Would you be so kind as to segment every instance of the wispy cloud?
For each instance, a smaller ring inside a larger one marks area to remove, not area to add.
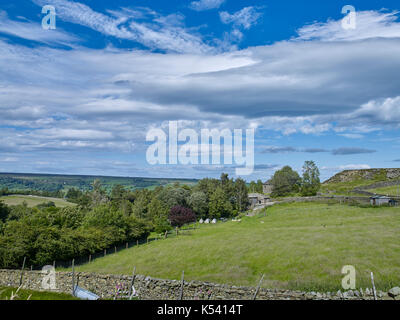
[[[88,6],[82,3],[65,0],[52,0],[52,4],[57,8],[57,17],[65,21],[81,25],[92,29],[105,35],[113,37],[137,42],[151,49],[156,49],[165,50],[170,52],[189,53],[204,53],[216,50],[204,43],[201,36],[194,31],[184,27],[182,24],[182,17],[175,15],[165,17],[152,10],[141,8],[134,10],[123,9],[116,11],[110,11],[106,14],[95,11]],[[45,0],[32,0],[37,4],[42,6],[49,3]],[[141,23],[139,18],[147,18]]]
[[[212,9],[216,9],[220,7],[225,1],[226,0],[200,0],[198,1],[194,1],[190,3],[189,8],[196,11],[203,11]]]
[[[16,37],[48,44],[49,45],[59,44],[65,45],[69,45],[78,41],[78,38],[66,32],[59,28],[56,30],[44,30],[40,23],[36,22],[28,21],[17,21],[9,19],[6,12],[0,10],[0,33],[8,34]]]
[[[256,24],[258,20],[262,15],[255,7],[250,6],[242,9],[232,14],[229,13],[225,11],[219,13],[221,21],[225,24],[231,24],[236,27],[241,27],[245,29],[249,29],[250,28],[255,24]]]

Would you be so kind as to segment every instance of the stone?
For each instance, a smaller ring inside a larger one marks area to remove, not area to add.
[[[391,288],[388,292],[388,295],[393,298],[398,297],[396,296],[400,296],[400,287],[393,287],[395,288]]]
[[[351,290],[350,290],[347,292],[348,296],[353,297],[354,296],[354,292]]]

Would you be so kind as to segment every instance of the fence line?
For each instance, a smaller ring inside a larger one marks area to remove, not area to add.
[[[77,266],[82,265],[88,263],[92,263],[95,259],[103,257],[110,254],[114,254],[122,250],[125,250],[136,246],[145,245],[157,240],[164,239],[164,234],[160,234],[159,237],[136,239],[122,243],[118,245],[113,245],[107,248],[85,255],[71,259],[67,260],[56,260],[52,262],[54,267],[63,268],[72,268],[72,260],[74,260],[74,265]],[[183,232],[198,229],[196,228],[197,222],[191,226],[187,226],[184,228],[179,230],[179,232]],[[31,270],[42,270],[43,266],[38,266],[32,265],[26,267]],[[167,235],[175,236],[175,230],[171,230],[167,232]]]

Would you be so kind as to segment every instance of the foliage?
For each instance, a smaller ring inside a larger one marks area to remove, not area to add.
[[[298,192],[301,183],[301,179],[298,173],[289,166],[286,166],[281,169],[276,171],[273,176],[271,180],[271,184],[273,185],[273,190],[271,194],[274,197],[285,196]]]
[[[320,177],[319,179],[320,174],[319,170],[315,163],[312,161],[305,161],[304,165],[303,166],[303,175],[301,185],[301,192],[302,196],[312,196],[316,195],[320,187]]]
[[[190,208],[186,208],[178,205],[171,208],[168,218],[172,226],[181,227],[185,224],[196,221],[196,216]]]
[[[214,218],[229,217],[232,213],[233,210],[232,205],[228,200],[226,195],[223,190],[222,187],[217,187],[214,193],[210,196],[209,209],[209,214],[210,218]]]
[[[191,195],[188,200],[189,205],[196,214],[198,217],[205,218],[207,217],[208,211],[207,195],[204,192],[200,191],[196,191],[191,194]]]

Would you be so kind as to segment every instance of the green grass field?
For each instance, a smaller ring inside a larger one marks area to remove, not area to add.
[[[184,269],[186,280],[198,280],[237,285],[256,285],[261,275],[265,273],[264,287],[331,291],[341,289],[341,268],[345,265],[354,265],[357,272],[357,287],[371,287],[369,276],[373,270],[378,289],[384,290],[400,284],[400,208],[365,208],[335,204],[300,203],[277,205],[268,209],[266,216],[243,217],[241,222],[229,222],[212,225],[201,225],[200,229],[184,232],[179,236],[131,248],[96,260],[89,264],[79,266],[77,270],[103,273],[130,274],[135,265],[138,273],[160,278],[179,279]]]
[[[385,187],[373,189],[367,190],[368,191],[374,193],[385,195],[398,196],[400,195],[400,190],[399,186],[388,186],[390,187]]]
[[[67,294],[61,293],[36,291],[21,289],[16,293],[17,288],[9,287],[0,287],[0,300],[9,300],[12,294],[17,294],[17,296],[12,300],[27,300],[29,297],[29,300],[79,300],[79,299]]]
[[[28,207],[33,207],[38,205],[42,203],[51,201],[54,202],[57,207],[61,207],[72,206],[77,205],[75,204],[58,198],[44,197],[35,196],[21,195],[11,195],[9,196],[4,196],[0,197],[0,201],[2,201],[6,204],[11,206],[12,205],[17,205],[21,204],[25,201],[27,203]]]

